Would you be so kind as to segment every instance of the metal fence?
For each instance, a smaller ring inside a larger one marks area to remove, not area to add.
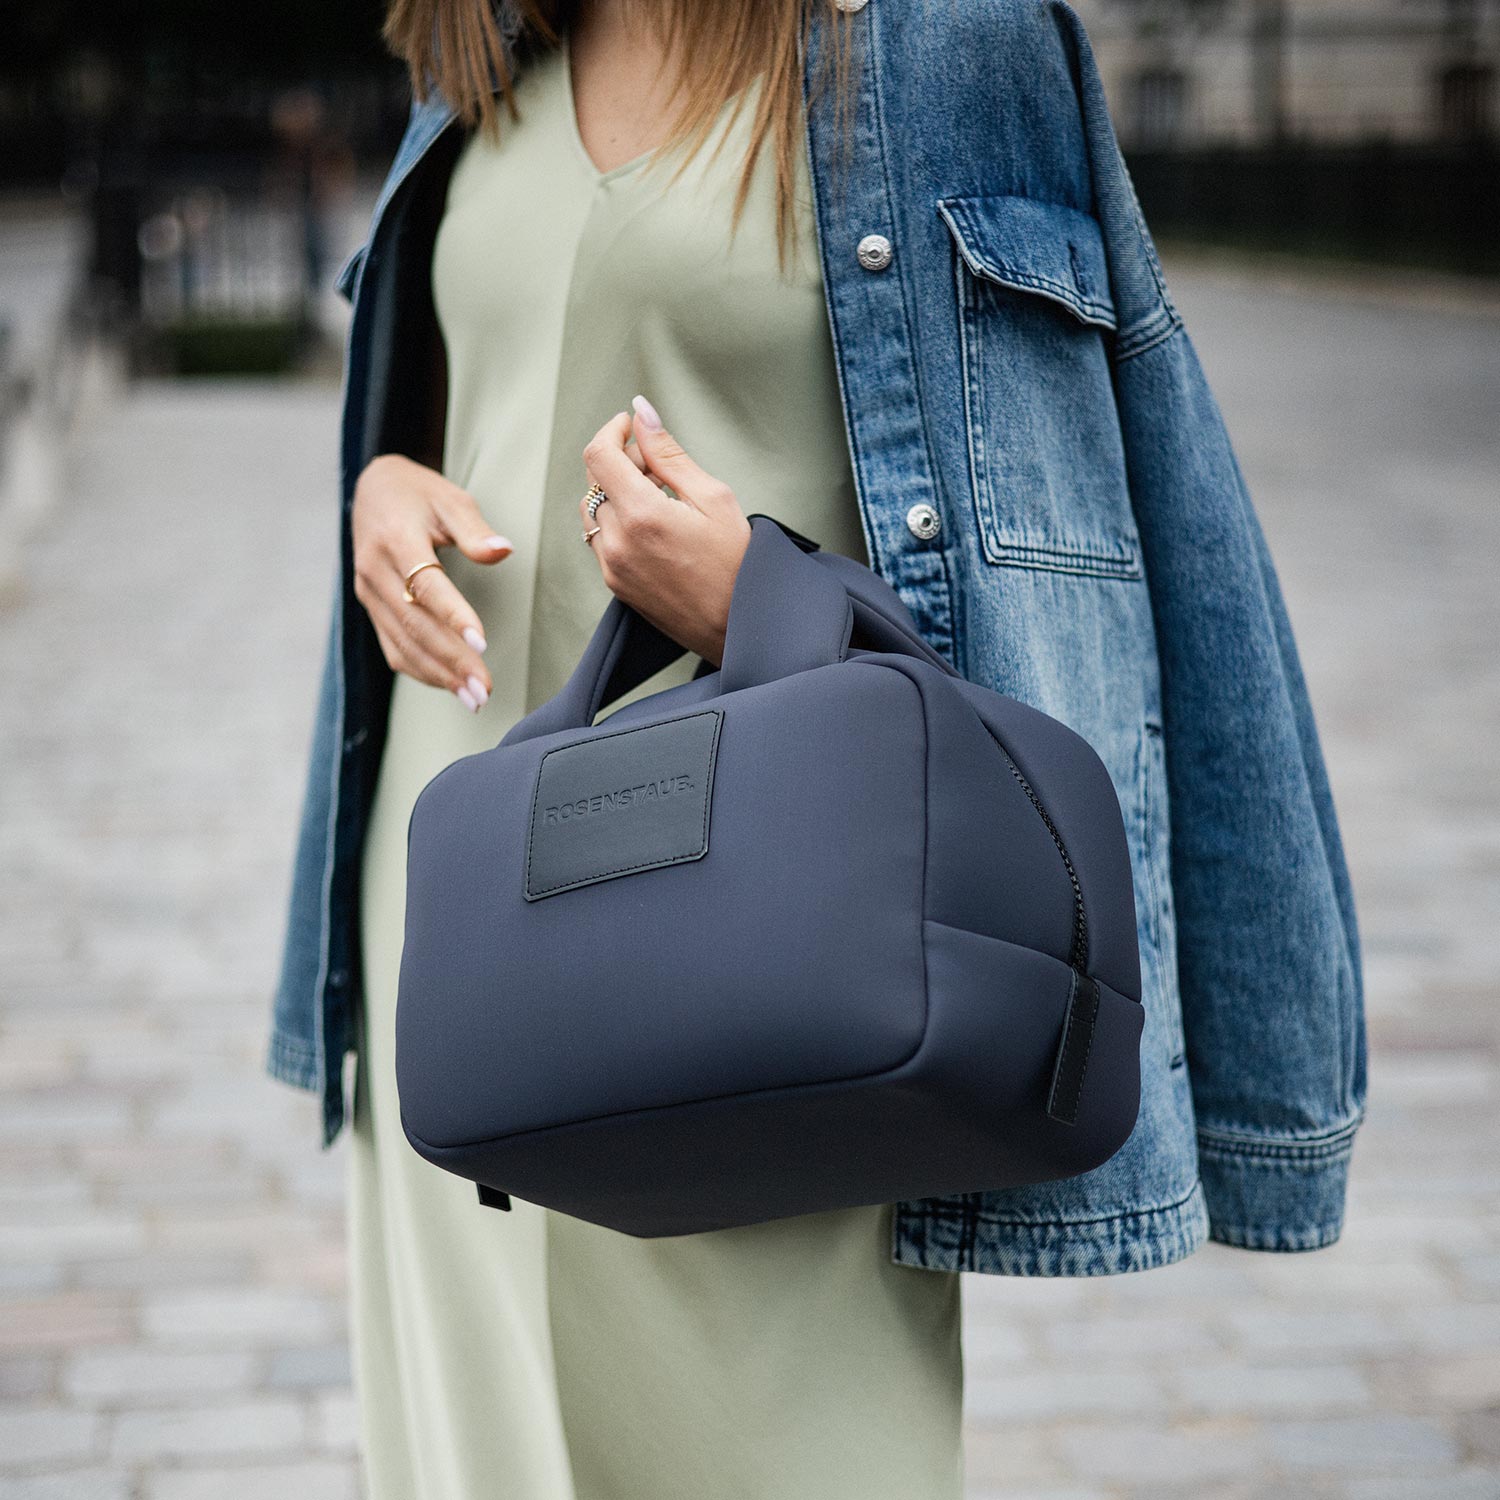
[[[282,155],[170,164],[155,161],[141,171],[105,177],[90,195],[92,305],[97,320],[128,341],[136,368],[187,372],[285,369],[317,335],[317,301],[327,280],[329,191],[312,162]]]

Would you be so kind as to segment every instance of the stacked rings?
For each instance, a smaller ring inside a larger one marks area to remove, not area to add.
[[[600,485],[595,482],[584,496],[588,518],[591,522],[595,519],[599,506],[608,498]]]

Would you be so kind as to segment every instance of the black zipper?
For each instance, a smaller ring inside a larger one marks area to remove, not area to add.
[[[1029,782],[998,738],[992,737],[1004,756],[1012,773],[1043,822],[1065,866],[1073,891],[1073,920],[1072,943],[1069,964],[1081,975],[1085,975],[1088,956],[1088,941],[1087,922],[1081,886],[1072,861],[1058,830]]]

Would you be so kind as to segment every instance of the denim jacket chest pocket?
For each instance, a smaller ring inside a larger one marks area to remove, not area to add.
[[[1116,320],[1101,229],[1092,215],[1066,206],[1014,195],[943,197],[936,206],[952,237],[971,486],[983,556],[992,564],[1114,579],[1142,578],[1140,549],[1127,486],[1124,447],[1114,400],[1111,352]]]

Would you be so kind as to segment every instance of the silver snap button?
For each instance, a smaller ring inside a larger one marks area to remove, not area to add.
[[[906,516],[906,523],[911,533],[920,540],[930,540],[938,534],[941,528],[941,519],[935,508],[925,503],[919,503],[910,508]]]
[[[890,240],[879,234],[868,234],[859,241],[856,253],[860,266],[869,271],[882,271],[890,265],[893,257],[893,250]]]
[[[863,9],[869,0],[834,0],[835,8],[845,13],[854,13]]]

